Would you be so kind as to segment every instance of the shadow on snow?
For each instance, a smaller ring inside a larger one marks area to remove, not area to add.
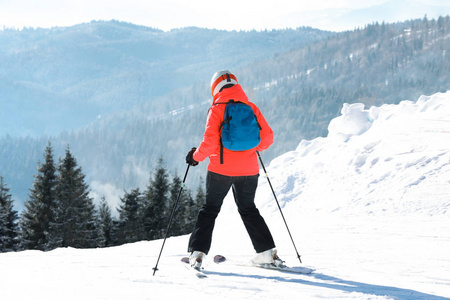
[[[204,271],[205,274],[212,275],[236,277],[241,277],[257,279],[266,279],[275,280],[288,283],[296,283],[324,288],[332,289],[350,293],[355,292],[369,295],[384,296],[391,297],[395,299],[407,299],[414,300],[418,299],[435,300],[448,300],[449,298],[420,292],[410,289],[406,289],[389,286],[377,285],[354,281],[341,279],[323,274],[317,273],[307,274],[309,275],[302,274],[288,273],[292,276],[300,276],[304,278],[312,277],[320,281],[320,282],[297,278],[278,276],[270,276],[256,275],[242,274],[227,272]]]

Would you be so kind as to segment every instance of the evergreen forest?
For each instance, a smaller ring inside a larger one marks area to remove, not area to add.
[[[53,150],[50,142],[45,149],[42,162],[38,163],[37,172],[24,209],[20,215],[13,207],[13,200],[8,187],[2,176],[0,176],[0,252],[5,252],[31,249],[45,251],[61,247],[88,248],[107,247],[145,240],[153,240],[165,237],[168,228],[171,236],[188,234],[193,228],[197,213],[203,203],[204,193],[200,185],[194,197],[190,189],[183,189],[180,177],[175,174],[171,176],[164,165],[164,160],[160,158],[145,190],[137,188],[124,192],[117,208],[118,216],[114,215],[107,199],[103,196],[97,208],[89,194],[89,188],[82,169],[67,146],[65,156],[55,164]],[[173,218],[172,227],[168,227],[171,214]]]

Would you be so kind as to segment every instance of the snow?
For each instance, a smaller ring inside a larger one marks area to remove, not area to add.
[[[392,299],[450,299],[450,213],[450,91],[410,101],[404,101],[397,105],[386,105],[365,109],[362,104],[345,104],[342,109],[342,115],[329,123],[329,136],[308,141],[301,141],[296,150],[287,153],[266,164],[268,174],[304,264],[316,270],[310,275],[293,274],[236,265],[251,259],[253,250],[230,195],[228,196],[216,224],[211,252],[204,264],[210,273],[207,279],[198,279],[179,261],[186,253],[188,236],[167,239],[156,276],[151,276],[163,241],[142,242],[104,249],[58,249],[49,252],[31,251],[0,254],[0,299],[199,299]],[[280,256],[291,266],[300,265],[266,178],[261,174],[256,201],[274,236]],[[230,261],[218,265],[212,263],[213,254],[224,254]]]

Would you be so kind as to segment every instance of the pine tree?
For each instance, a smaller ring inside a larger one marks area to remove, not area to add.
[[[196,195],[195,199],[191,199],[189,203],[189,208],[185,213],[186,225],[185,225],[187,233],[191,232],[195,225],[196,219],[197,221],[197,216],[199,211],[202,207],[205,200],[205,193],[203,188],[203,184],[204,184],[202,179],[201,177],[199,186],[198,186]]]
[[[103,196],[100,203],[99,212],[99,222],[100,240],[101,246],[106,247],[111,246],[115,244],[115,238],[114,221],[111,214],[111,210],[107,202],[105,197]]]
[[[130,243],[138,241],[143,238],[142,229],[142,223],[140,213],[143,200],[142,194],[138,188],[133,190],[129,193],[125,193],[124,197],[120,199],[121,203],[118,209],[119,215],[117,238],[119,244]]]
[[[181,178],[175,174],[172,180],[172,183],[170,187],[170,213],[171,213],[176,202],[179,194],[180,196],[177,207],[176,207],[170,231],[170,235],[173,236],[182,235],[190,232],[191,229],[187,223],[190,221],[186,218],[187,212],[190,208],[191,204],[193,201],[192,196],[189,190],[184,188],[180,193],[182,182]]]
[[[65,159],[61,159],[58,168],[58,183],[56,187],[56,199],[54,207],[53,205],[54,222],[50,224],[50,234],[47,248],[52,249],[58,247],[64,247],[87,248],[97,247],[99,243],[99,236],[96,224],[98,223],[94,206],[93,201],[88,195],[89,191],[87,184],[85,182],[85,176],[70,151],[67,147]]]
[[[31,249],[44,250],[48,241],[49,225],[54,221],[52,209],[55,199],[56,175],[56,169],[54,163],[52,146],[49,143],[44,152],[44,164],[39,163],[38,173],[35,177],[33,184],[33,188],[30,191],[29,199],[25,204],[25,208],[21,216],[20,224],[21,230],[21,248],[26,249]]]
[[[152,240],[164,237],[164,232],[167,225],[167,218],[170,213],[168,213],[168,196],[169,190],[168,173],[164,166],[163,159],[160,158],[157,165],[154,176],[150,180],[145,197],[145,206],[143,209],[143,215],[144,233],[147,240]]]
[[[203,188],[204,182],[202,178],[201,177],[200,181],[197,191],[194,203],[195,203],[195,210],[193,219],[196,220],[198,212],[203,206],[205,202],[205,198],[206,196],[205,192]]]
[[[9,189],[4,182],[3,178],[4,177],[0,176],[0,252],[4,252],[15,251],[18,249],[18,226],[17,222],[18,218],[18,213],[13,208],[13,201],[11,198],[11,194],[9,194]]]

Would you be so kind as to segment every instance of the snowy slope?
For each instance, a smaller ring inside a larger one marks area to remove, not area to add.
[[[186,252],[188,236],[170,238],[167,242],[156,275],[152,275],[162,241],[143,242],[105,249],[80,250],[68,248],[48,252],[32,251],[0,254],[0,299],[200,299],[381,299],[450,299],[450,216],[450,92],[422,98],[415,102],[404,101],[397,105],[386,105],[365,110],[361,104],[344,105],[342,115],[330,123],[328,137],[301,142],[296,150],[285,154],[266,164],[267,170],[305,266],[313,266],[317,270],[309,275],[290,274],[233,265],[251,258],[253,250],[229,194],[217,222],[210,256],[220,253],[228,257],[230,261],[216,266],[208,256],[205,266],[211,273],[208,278],[201,280],[193,276],[179,261]],[[257,204],[273,233],[281,257],[291,266],[300,265],[265,177],[261,175],[257,198]]]
[[[345,214],[404,215],[414,214],[437,215],[445,214],[450,206],[449,198],[450,168],[450,113],[449,92],[428,97],[423,96],[416,102],[404,101],[397,105],[385,105],[364,110],[363,104],[344,105],[341,111],[342,115],[330,122],[328,138],[317,138],[312,141],[302,141],[296,150],[281,156],[270,163],[274,179],[273,183],[278,186],[278,192],[285,203],[295,199],[295,206],[327,212],[345,210]]]

